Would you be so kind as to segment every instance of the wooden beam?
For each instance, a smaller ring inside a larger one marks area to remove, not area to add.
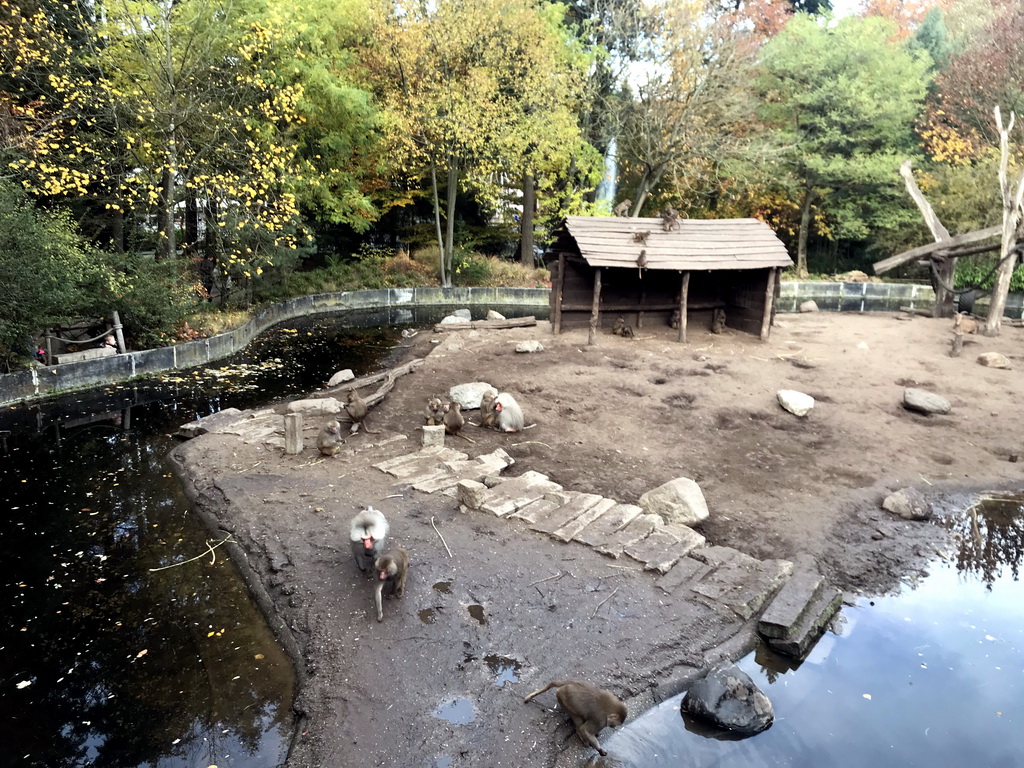
[[[590,323],[588,341],[588,345],[596,345],[596,337],[600,316],[601,268],[596,268],[594,278],[593,294]]]
[[[1001,235],[1001,225],[954,236],[947,240],[924,245],[887,258],[875,263],[873,267],[876,274],[881,274],[897,266],[923,256],[928,256],[940,251],[946,251],[995,236]]]
[[[643,312],[668,311],[676,310],[680,307],[678,301],[670,304],[648,304],[644,305],[634,304],[619,304],[605,303],[602,308],[605,314],[645,311]],[[712,301],[697,301],[688,303],[689,308],[695,310],[706,310],[718,308],[726,308],[726,302],[714,300]],[[563,311],[591,311],[591,304],[573,303],[567,303],[563,305]]]
[[[688,305],[688,292],[690,276],[690,271],[684,271],[682,274],[680,290],[680,300],[679,309],[680,313],[678,335],[678,341],[682,343],[686,342],[687,319]]]
[[[533,326],[537,325],[536,317],[532,316],[527,317],[496,320],[483,320],[447,323],[439,323],[434,325],[434,333],[440,333],[450,331],[456,331],[476,329],[506,329]]]
[[[553,332],[556,336],[561,333],[561,326],[563,303],[563,296],[564,278],[566,263],[566,256],[565,252],[559,252],[558,259],[558,272],[554,289],[554,313]]]
[[[769,270],[765,296],[764,312],[761,326],[760,337],[762,341],[767,341],[769,337],[771,324],[775,293],[775,282],[778,278],[778,268],[771,268]]]

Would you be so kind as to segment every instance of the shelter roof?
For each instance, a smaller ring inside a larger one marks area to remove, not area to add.
[[[571,216],[566,218],[566,229],[576,242],[584,259],[593,267],[636,267],[641,250],[645,250],[649,269],[674,270],[736,270],[791,266],[792,262],[783,243],[766,223],[753,218],[704,220],[680,219],[671,231],[665,231],[661,218],[640,218]]]

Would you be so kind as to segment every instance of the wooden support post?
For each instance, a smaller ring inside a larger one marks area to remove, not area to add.
[[[772,266],[769,270],[765,295],[765,302],[760,337],[761,341],[767,341],[770,333],[770,328],[772,323],[775,294],[775,284],[778,279],[778,268]]]
[[[601,273],[601,268],[595,268],[592,305],[589,333],[588,340],[588,345],[596,345],[596,336],[599,325],[600,313]]]
[[[679,313],[680,312],[678,335],[678,342],[686,343],[687,316],[688,292],[690,273],[689,271],[683,271],[681,280]]]
[[[121,322],[119,316],[119,312],[115,309],[112,314],[114,325],[115,336],[117,345],[117,349],[119,353],[124,354],[126,350]]]
[[[562,308],[563,298],[564,278],[566,262],[565,253],[561,251],[558,256],[558,271],[553,289],[554,293],[553,334],[558,335],[561,331]]]
[[[295,455],[301,453],[304,447],[303,440],[303,417],[302,413],[289,413],[284,416],[285,455]]]
[[[950,357],[958,357],[961,355],[963,346],[963,331],[962,324],[963,314],[957,313],[954,319],[954,333],[951,346]]]

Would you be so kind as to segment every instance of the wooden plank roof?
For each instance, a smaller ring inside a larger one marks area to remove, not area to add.
[[[665,232],[661,218],[640,218],[571,216],[566,218],[566,228],[577,244],[584,259],[593,267],[636,267],[641,250],[646,251],[648,269],[673,270],[734,270],[792,266],[792,261],[784,245],[767,224],[753,218],[704,220],[680,219],[672,231]],[[647,232],[646,241],[638,241],[635,236]]]

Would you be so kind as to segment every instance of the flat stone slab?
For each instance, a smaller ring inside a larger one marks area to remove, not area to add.
[[[806,570],[798,570],[788,580],[762,613],[758,623],[758,631],[767,638],[785,638],[791,635],[800,620],[813,602],[820,594],[825,584],[825,578],[814,571]]]
[[[704,537],[686,526],[678,525],[666,525],[655,530],[647,537],[624,549],[626,555],[644,564],[644,569],[658,572],[662,574],[666,573],[682,558],[698,547],[703,546],[706,542]]]
[[[445,462],[469,459],[468,455],[450,448],[427,448],[413,453],[380,462],[372,466],[401,480],[417,475],[421,475],[432,469],[437,469]]]
[[[804,657],[808,651],[816,642],[842,603],[842,591],[829,585],[822,592],[808,608],[800,623],[794,627],[790,636],[786,638],[768,638],[768,646],[781,653],[798,659]]]
[[[180,426],[174,435],[188,439],[214,431],[218,428],[238,421],[242,416],[242,411],[236,408],[227,408],[220,411],[187,423]]]
[[[640,514],[633,519],[629,524],[612,534],[601,544],[594,548],[599,552],[609,555],[614,558],[618,558],[626,548],[647,537],[656,529],[662,526],[663,522],[660,516],[656,515]]]
[[[509,518],[519,519],[529,523],[533,523],[539,518],[548,514],[559,506],[560,502],[545,498],[542,498],[530,503],[523,507],[509,514]]]
[[[548,493],[562,489],[560,485],[549,480],[547,476],[531,470],[513,478],[509,478],[491,488],[492,497],[480,506],[480,509],[500,517],[508,515],[542,498]]]
[[[759,561],[744,554],[745,559],[736,558],[719,566],[691,587],[691,591],[727,606],[743,619],[748,619],[759,610],[769,596],[774,593],[793,570],[793,565],[790,561],[778,560]]]
[[[605,543],[608,538],[618,531],[626,526],[643,513],[643,509],[637,505],[629,504],[617,504],[617,505],[575,534],[573,540],[595,547]]]
[[[552,532],[553,537],[565,542],[572,540],[574,536],[595,521],[599,519],[617,505],[616,500],[604,498],[595,505],[573,520]]]
[[[552,533],[571,522],[604,500],[600,495],[576,492],[564,492],[570,494],[570,498],[563,504],[542,517],[538,517],[536,521],[530,525],[531,529],[546,533]],[[609,509],[616,503],[612,500],[607,500]]]
[[[688,555],[679,559],[671,569],[655,582],[656,586],[668,594],[672,594],[679,589],[688,588],[711,571],[711,566]]]
[[[454,487],[462,480],[469,480],[480,481],[486,476],[498,474],[513,463],[514,459],[503,450],[499,448],[489,454],[485,454],[472,459],[446,461],[440,466],[446,474],[415,483],[411,486],[416,490],[427,493],[447,490]]]

